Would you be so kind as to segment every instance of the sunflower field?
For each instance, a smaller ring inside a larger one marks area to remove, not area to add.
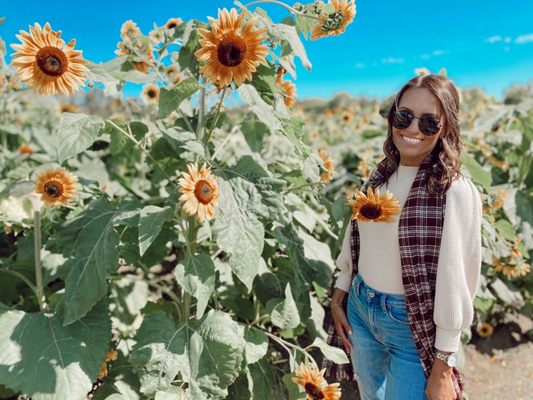
[[[341,399],[340,384],[323,380],[317,368],[323,356],[340,363],[349,361],[343,352],[326,344],[324,327],[337,257],[352,210],[346,203],[379,160],[386,131],[384,115],[391,102],[339,95],[330,100],[296,101],[296,59],[305,69],[312,69],[303,42],[342,34],[356,16],[355,3],[350,0],[288,4],[264,0],[217,11],[206,21],[174,19],[145,33],[131,20],[123,23],[115,59],[97,64],[84,59],[73,38],[63,39],[59,27],[36,23],[17,35],[19,42],[0,45],[0,398],[47,400],[198,399]],[[515,314],[532,315],[533,183],[532,163],[533,95],[530,87],[511,89],[502,104],[478,90],[462,91],[463,172],[476,183],[484,202],[482,278],[475,304],[475,325],[462,337],[465,344],[473,334],[489,336],[493,327]],[[271,2],[287,9],[287,18],[274,22],[258,4]],[[142,85],[141,98],[123,96],[125,84]],[[228,106],[228,99],[238,97],[243,104]]]

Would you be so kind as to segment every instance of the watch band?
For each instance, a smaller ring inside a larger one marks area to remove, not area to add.
[[[456,361],[456,357],[455,353],[451,353],[449,354],[443,353],[438,350],[436,350],[435,354],[436,358],[437,358],[445,362],[448,366],[452,367],[455,366]]]

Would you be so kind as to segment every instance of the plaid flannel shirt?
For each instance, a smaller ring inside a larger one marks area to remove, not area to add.
[[[433,317],[438,258],[440,247],[446,199],[446,194],[428,194],[426,188],[426,178],[434,165],[432,152],[421,163],[404,205],[400,217],[398,231],[403,283],[410,326],[426,378],[429,378],[435,356],[434,348],[436,328]],[[370,185],[373,189],[380,186],[394,173],[394,168],[389,160],[386,158],[379,163],[363,186],[363,192]],[[326,369],[325,376],[330,376],[337,380],[355,380],[352,362],[346,364],[337,364],[324,357],[322,367]],[[360,243],[357,221],[353,220],[351,234],[351,249],[353,266],[352,281],[358,271],[359,247]],[[342,342],[334,326],[330,311],[327,320],[328,344],[343,349]],[[464,382],[458,369],[454,366],[452,377],[458,400],[463,400]],[[348,295],[344,297],[343,306],[346,313]]]

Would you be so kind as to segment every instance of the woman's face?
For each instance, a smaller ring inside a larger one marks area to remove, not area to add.
[[[423,160],[433,149],[437,143],[438,139],[443,135],[443,128],[436,134],[432,136],[425,136],[419,129],[419,118],[414,118],[406,129],[399,129],[392,127],[392,136],[393,142],[399,151],[400,157],[400,164],[410,166],[417,166],[421,164]],[[415,117],[419,117],[424,114],[434,114],[440,117],[442,127],[444,124],[444,118],[441,114],[441,108],[438,100],[427,88],[410,88],[404,92],[398,105],[398,109],[408,109]]]

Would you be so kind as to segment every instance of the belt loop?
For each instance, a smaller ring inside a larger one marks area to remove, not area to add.
[[[360,294],[361,276],[360,278],[359,273],[357,273],[354,279],[355,281],[355,287],[356,295],[359,296]]]

